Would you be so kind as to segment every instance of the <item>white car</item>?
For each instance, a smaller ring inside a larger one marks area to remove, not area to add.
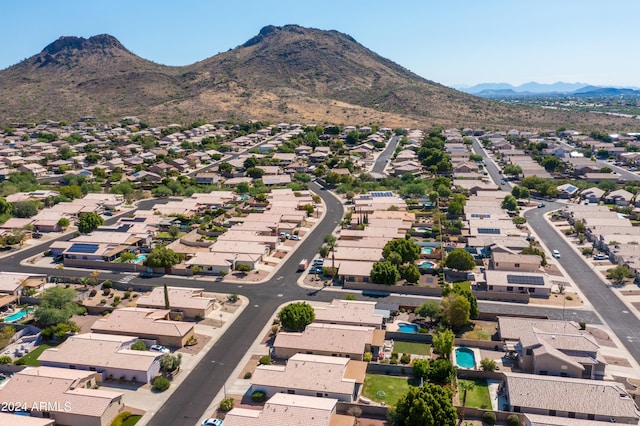
[[[202,426],[222,426],[223,424],[223,420],[215,418],[211,418],[207,419],[202,422]]]
[[[594,260],[605,260],[609,259],[607,255],[603,254],[597,254],[595,255],[594,256]]]
[[[554,258],[560,258],[561,256],[559,251],[554,249],[552,253]]]
[[[160,352],[166,354],[170,353],[170,351],[169,349],[165,347],[160,345],[155,344],[150,347],[150,350]]]

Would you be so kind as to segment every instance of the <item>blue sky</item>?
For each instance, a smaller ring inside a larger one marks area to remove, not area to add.
[[[237,46],[257,34],[263,26],[293,24],[347,33],[360,43],[379,54],[426,78],[449,86],[470,85],[485,82],[504,82],[516,85],[531,81],[550,83],[559,81],[609,85],[640,86],[640,56],[637,51],[640,38],[633,22],[640,14],[640,2],[635,0],[397,0],[341,0],[309,1],[251,0],[222,1],[114,0],[3,0],[0,30],[0,69],[4,69],[36,53],[63,34],[86,37],[103,33],[114,35],[131,51],[144,58],[167,65],[187,65]]]

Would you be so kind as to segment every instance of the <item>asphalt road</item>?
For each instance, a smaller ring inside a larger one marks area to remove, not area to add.
[[[557,260],[570,275],[575,283],[593,306],[606,324],[612,329],[636,361],[640,362],[640,321],[601,279],[599,275],[587,261],[573,250],[568,242],[554,230],[550,224],[544,219],[544,213],[559,208],[563,204],[555,203],[547,203],[545,208],[532,209],[524,214],[528,223],[536,232],[539,237],[545,244],[549,250],[559,250],[561,257]]]
[[[384,170],[388,162],[392,156],[400,139],[400,136],[392,136],[384,151],[379,155],[373,168],[371,172],[380,173],[384,173]]]

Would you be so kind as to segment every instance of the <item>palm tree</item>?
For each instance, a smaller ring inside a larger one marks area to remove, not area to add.
[[[468,391],[473,389],[475,385],[470,381],[466,381],[468,382],[463,382],[459,383],[460,387],[463,391],[462,408],[461,423],[464,422],[465,410],[467,395]]]
[[[55,268],[60,271],[61,271],[62,277],[62,283],[66,282],[65,281],[64,268],[64,264],[58,264]]]
[[[79,280],[80,283],[86,288],[89,281],[89,278],[87,277],[81,277]]]
[[[17,300],[17,304],[20,305],[21,305],[21,295],[23,294],[25,286],[27,282],[27,280],[26,278],[22,280],[21,279],[17,294],[18,295]]]

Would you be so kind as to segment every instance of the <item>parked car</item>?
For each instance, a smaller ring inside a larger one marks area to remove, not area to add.
[[[154,276],[155,275],[151,272],[142,272],[139,274],[139,278],[153,278]]]
[[[150,350],[160,352],[166,354],[170,353],[170,351],[169,349],[165,347],[160,345],[155,344],[150,347]]]
[[[300,240],[300,237],[297,235],[290,235],[288,238],[291,240]]]
[[[539,208],[544,208],[545,206],[545,204],[544,203],[540,203],[536,206]]]
[[[605,260],[609,259],[607,255],[601,253],[597,253],[599,254],[594,255],[594,260]]]
[[[554,258],[560,258],[561,256],[559,251],[554,249],[552,253]]]
[[[113,216],[113,213],[109,211],[107,211],[103,213],[105,217],[106,216]]]
[[[215,418],[211,418],[207,419],[202,422],[202,426],[222,426],[223,424],[223,420]]]
[[[323,265],[324,263],[324,258],[316,258],[318,259],[314,259],[313,262],[314,265]]]

